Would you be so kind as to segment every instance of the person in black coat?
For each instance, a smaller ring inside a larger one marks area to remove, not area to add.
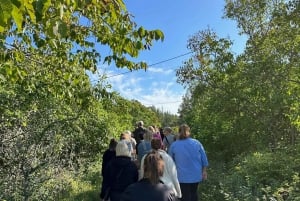
[[[101,174],[103,177],[104,170],[107,165],[110,161],[111,160],[116,157],[116,148],[117,142],[114,138],[110,140],[109,147],[104,153],[102,157],[102,165]]]
[[[175,201],[176,199],[174,192],[168,187],[160,181],[160,176],[164,175],[163,174],[164,168],[164,162],[160,154],[156,151],[152,151],[145,156],[144,163],[144,177],[139,181],[127,187],[123,193],[121,197],[120,201]]]
[[[143,138],[144,133],[145,135],[146,129],[142,126],[144,125],[143,121],[139,121],[138,123],[137,121],[137,126],[133,132],[132,131],[133,136],[136,141],[136,142],[138,145]]]
[[[127,145],[125,141],[119,141],[116,147],[116,157],[110,161],[104,170],[103,175],[103,180],[101,189],[100,198],[104,199],[108,191],[108,198],[112,201],[120,201],[120,197],[124,190],[131,184],[137,182],[138,178],[138,170],[136,165],[131,159],[131,155]]]

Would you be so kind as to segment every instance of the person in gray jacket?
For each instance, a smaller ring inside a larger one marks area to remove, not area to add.
[[[172,131],[171,127],[165,127],[163,130],[164,136],[165,136],[163,140],[163,145],[165,150],[167,151],[171,145],[176,139],[175,135],[173,133],[173,129]]]

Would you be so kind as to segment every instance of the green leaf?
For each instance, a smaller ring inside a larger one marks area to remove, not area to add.
[[[6,25],[7,27],[8,21],[11,17],[11,13],[13,9],[13,6],[11,2],[9,0],[8,2],[4,0],[0,0],[0,26],[4,27],[5,30]]]
[[[65,22],[61,21],[59,24],[58,29],[58,34],[59,34],[61,38],[63,38],[67,37],[68,33],[67,34],[68,29],[67,24]]]
[[[140,37],[144,37],[145,35],[145,29],[142,27],[141,27],[138,29],[138,33]]]
[[[155,40],[157,40],[161,39],[163,41],[164,40],[164,36],[163,32],[159,30],[155,30],[154,34],[155,32]]]
[[[35,11],[33,6],[31,2],[32,1],[24,1],[24,7],[25,7],[27,12],[31,19],[34,24],[36,21]]]
[[[142,49],[143,45],[141,41],[137,41],[136,46],[137,49]]]
[[[16,24],[19,31],[23,30],[22,29],[22,25],[23,19],[22,12],[20,12],[20,9],[15,6],[13,6],[12,15],[13,18]]]

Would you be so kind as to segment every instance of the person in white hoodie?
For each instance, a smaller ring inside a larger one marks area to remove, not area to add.
[[[181,198],[182,196],[180,187],[179,182],[177,176],[177,172],[175,164],[172,158],[165,151],[161,149],[162,146],[161,139],[155,138],[151,140],[151,146],[153,150],[158,152],[161,156],[165,164],[163,174],[164,175],[160,177],[161,182],[162,182],[170,188],[171,188],[177,198]],[[144,162],[145,156],[141,159],[140,178],[141,180],[144,176],[144,171],[143,173],[144,167]]]

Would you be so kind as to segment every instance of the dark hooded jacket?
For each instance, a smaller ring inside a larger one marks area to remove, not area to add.
[[[104,196],[107,189],[111,189],[110,190],[109,196],[111,201],[119,201],[122,193],[130,184],[137,182],[138,178],[138,170],[136,165],[133,161],[132,162],[130,157],[122,156],[117,156],[117,157],[111,160],[105,168],[103,174],[103,179],[100,197],[103,199]]]
[[[138,127],[132,132],[133,136],[135,139],[137,144],[139,144],[142,139],[143,141],[144,137],[143,137],[146,131],[146,129],[140,126],[141,127]]]
[[[107,165],[109,162],[111,160],[116,157],[116,152],[115,150],[107,149],[104,153],[102,159],[102,165],[101,174],[102,176],[104,174],[104,170]]]

